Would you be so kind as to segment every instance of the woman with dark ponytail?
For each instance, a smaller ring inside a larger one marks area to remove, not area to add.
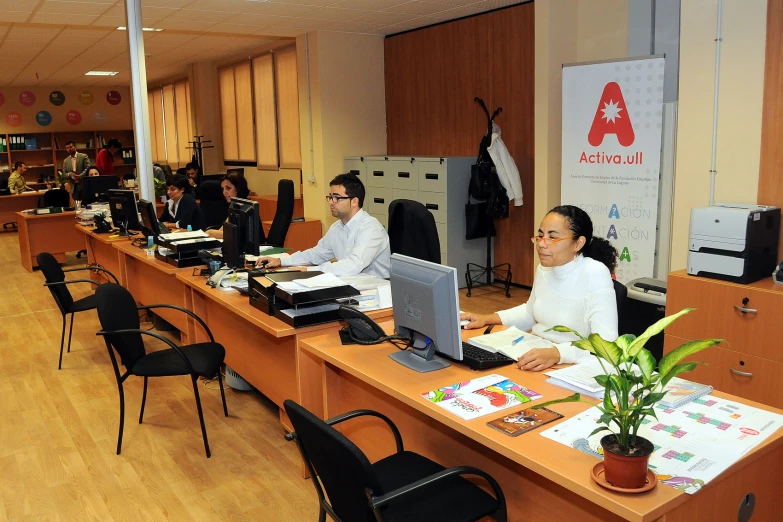
[[[594,237],[592,221],[586,212],[576,206],[562,205],[554,208],[544,217],[537,234],[531,239],[535,245],[540,260],[528,303],[489,315],[463,313],[461,319],[471,321],[465,328],[481,328],[490,324],[500,324],[517,327],[552,342],[553,347],[531,349],[519,359],[517,366],[522,370],[540,371],[559,363],[577,363],[591,355],[570,344],[578,338],[572,335],[547,330],[557,325],[566,326],[585,335],[596,333],[605,339],[613,341],[618,337],[618,318],[612,275],[617,265],[618,252],[606,239]]]

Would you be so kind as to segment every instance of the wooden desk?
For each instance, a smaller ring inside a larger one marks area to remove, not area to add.
[[[281,422],[290,429],[282,407],[283,400],[297,397],[299,388],[311,385],[299,381],[296,358],[297,345],[304,339],[330,332],[335,333],[343,324],[335,322],[303,328],[293,328],[277,318],[268,315],[249,305],[249,298],[234,291],[223,291],[206,286],[206,278],[192,275],[192,271],[181,271],[175,277],[189,288],[186,307],[194,312],[208,324],[216,340],[226,348],[225,362],[262,393],[280,407]],[[196,342],[201,342],[207,339],[199,325],[191,320],[188,337]],[[392,317],[392,309],[371,311],[368,315],[376,320],[383,320]]]
[[[7,223],[18,223],[18,218],[17,213],[23,210],[37,208],[39,198],[43,195],[45,191],[34,191],[32,192],[27,192],[17,195],[0,196],[0,225]]]
[[[186,301],[186,286],[174,276],[180,272],[192,273],[193,267],[179,269],[155,258],[148,256],[146,250],[133,245],[128,241],[112,243],[112,247],[118,251],[119,255],[118,259],[119,267],[117,276],[123,286],[129,290],[138,303],[145,305],[158,304],[170,304],[188,308]],[[169,309],[157,309],[153,312],[177,328],[180,332],[182,344],[189,343],[187,315],[181,312]]]
[[[259,209],[260,219],[263,221],[269,221],[273,220],[277,207],[277,194],[272,195],[254,196],[249,196],[248,199],[259,202]],[[304,217],[303,204],[303,199],[300,197],[294,199],[294,203],[293,218],[297,218]]]
[[[120,279],[120,252],[113,245],[119,243],[130,243],[129,237],[114,237],[109,233],[98,234],[94,232],[94,227],[88,227],[83,225],[75,224],[76,229],[79,233],[84,235],[85,247],[88,257],[88,263],[101,265]],[[105,277],[99,274],[92,274],[95,280],[106,281]]]
[[[485,372],[473,372],[457,364],[440,371],[422,374],[413,372],[388,358],[397,349],[389,344],[371,346],[342,346],[334,333],[305,339],[299,346],[299,382],[310,384],[300,388],[301,405],[325,419],[354,409],[370,408],[388,415],[400,429],[406,448],[432,458],[445,466],[470,465],[483,469],[495,477],[503,488],[508,504],[510,521],[616,521],[620,520],[670,522],[701,520],[737,520],[737,509],[748,492],[756,496],[756,508],[752,521],[780,520],[779,488],[776,480],[769,480],[783,464],[783,435],[780,431],[695,495],[689,495],[661,484],[650,492],[634,495],[617,494],[599,487],[588,475],[598,461],[593,457],[540,436],[540,428],[513,439],[487,426],[486,422],[497,417],[489,415],[470,421],[463,421],[422,398],[419,394],[436,388],[493,373],[504,375],[542,394],[545,400],[566,396],[572,392],[546,383],[546,376],[540,373],[524,372],[507,367]],[[362,449],[372,462],[395,451],[393,439],[384,422],[368,418],[345,423],[340,430]],[[584,403],[553,405],[555,410],[569,417],[588,408]],[[721,396],[758,407],[765,406],[717,392]],[[381,325],[389,332],[392,324]]]
[[[284,248],[290,248],[292,252],[305,250],[314,247],[322,237],[322,224],[320,220],[310,219],[300,222],[292,222],[289,227],[284,244]],[[265,235],[268,236],[272,221],[263,221],[262,224]]]
[[[37,264],[36,255],[42,252],[49,252],[60,262],[65,262],[65,252],[77,252],[84,248],[84,237],[75,230],[75,211],[54,214],[38,215],[17,212],[16,217],[22,266],[31,272]]]

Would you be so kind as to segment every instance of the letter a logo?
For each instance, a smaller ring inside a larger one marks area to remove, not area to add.
[[[588,142],[595,147],[601,145],[606,134],[615,134],[620,145],[627,147],[634,143],[635,135],[629,117],[626,105],[619,85],[615,82],[608,82],[604,88],[588,137]]]

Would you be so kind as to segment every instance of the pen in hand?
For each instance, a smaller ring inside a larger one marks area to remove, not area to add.
[[[524,335],[523,335],[512,341],[511,345],[514,346],[524,339]]]

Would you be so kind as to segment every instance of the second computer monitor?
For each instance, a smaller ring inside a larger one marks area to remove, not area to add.
[[[152,202],[142,199],[138,200],[139,213],[141,217],[142,225],[141,230],[146,237],[153,236],[151,237],[156,237],[161,233],[158,220],[156,213],[155,206]]]
[[[141,230],[141,225],[138,218],[138,210],[135,193],[131,190],[113,189],[109,189],[108,194],[113,225],[121,229],[120,235],[127,235],[127,230]]]
[[[108,201],[108,190],[118,188],[118,175],[107,175],[103,176],[81,176],[82,194],[82,203],[84,205],[99,201]]]
[[[420,372],[426,372],[448,367],[449,363],[434,355],[437,352],[456,360],[462,360],[462,346],[459,319],[457,272],[455,268],[394,253],[391,257],[391,289],[395,327],[398,333],[409,337],[412,341],[412,350],[393,353],[390,357],[405,366]]]
[[[264,236],[261,230],[261,226],[258,202],[241,198],[231,198],[227,221],[237,227],[237,242],[236,247],[240,254],[259,255],[259,248]]]

